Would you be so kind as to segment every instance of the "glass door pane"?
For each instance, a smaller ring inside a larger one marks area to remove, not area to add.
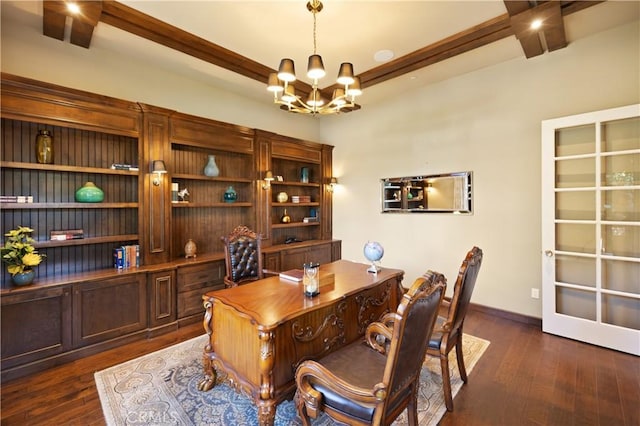
[[[591,154],[595,152],[595,127],[593,123],[588,125],[580,126],[557,129],[555,135],[555,156],[559,157],[586,154]]]
[[[610,121],[603,123],[601,127],[602,149],[603,152],[610,152],[640,149],[640,117],[633,117],[625,119]]]

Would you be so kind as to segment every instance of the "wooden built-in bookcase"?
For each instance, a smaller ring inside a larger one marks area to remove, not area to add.
[[[27,195],[33,197],[33,203],[2,203],[2,228],[5,232],[20,225],[30,226],[35,230],[36,248],[50,260],[35,269],[39,277],[54,278],[60,276],[109,268],[113,267],[113,248],[122,245],[138,243],[138,171],[113,170],[109,167],[115,163],[138,164],[138,139],[132,137],[37,123],[6,118],[2,118],[1,126],[2,138],[2,172],[1,193],[9,195]],[[37,164],[35,158],[34,140],[41,129],[50,131],[56,143],[54,164]],[[76,203],[74,197],[75,191],[88,181],[93,182],[105,192],[104,203]],[[84,230],[84,238],[64,241],[49,241],[50,231],[80,229]]]
[[[32,195],[33,203],[2,203],[0,214],[3,233],[20,225],[33,228],[37,249],[48,257],[36,270],[36,280],[31,286],[15,287],[3,266],[0,299],[2,354],[2,379],[7,380],[131,341],[171,330],[184,323],[202,320],[202,294],[223,287],[224,263],[221,238],[238,225],[246,225],[263,235],[264,266],[274,270],[290,269],[310,260],[326,263],[341,257],[340,241],[332,238],[331,196],[327,184],[331,175],[331,146],[185,114],[164,108],[111,98],[2,73],[1,102],[0,195]],[[114,269],[113,248],[124,245],[140,245],[140,268]],[[54,140],[54,163],[42,164],[36,162],[35,141],[39,130],[48,130]],[[74,192],[90,180],[103,190],[106,198],[100,203],[76,203]],[[50,231],[83,229],[84,239],[51,241]],[[311,196],[309,203],[277,203],[276,196],[281,190],[293,195]],[[160,185],[154,185],[150,165],[153,160],[164,160],[168,173],[160,177]],[[188,203],[171,202],[171,182],[189,190]],[[220,172],[217,177],[206,177],[203,171],[209,155],[214,155]],[[184,259],[184,244],[192,238],[197,245],[197,258]],[[263,176],[267,169],[284,178],[265,190]],[[224,202],[224,193],[231,185],[239,195],[234,203]],[[113,170],[113,163],[138,165],[138,170]],[[284,206],[294,220],[288,224],[278,222]],[[310,182],[300,182],[300,167],[309,168]],[[303,220],[313,208],[320,220],[304,224]],[[301,241],[284,245],[290,235]]]

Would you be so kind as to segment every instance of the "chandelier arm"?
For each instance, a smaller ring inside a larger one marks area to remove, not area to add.
[[[290,112],[293,112],[305,114],[329,114],[338,112],[342,109],[347,108],[355,108],[356,104],[345,95],[333,100],[327,104],[322,106],[316,106],[316,107],[309,105],[298,96],[296,96],[296,102],[287,102],[277,98],[274,103],[287,106]],[[335,104],[335,101],[340,99],[344,99],[345,103],[341,105]],[[300,106],[296,105],[298,102]]]

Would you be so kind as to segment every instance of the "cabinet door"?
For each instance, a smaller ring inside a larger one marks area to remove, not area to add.
[[[1,354],[3,370],[64,352],[71,348],[71,299],[69,285],[2,296],[1,301]]]
[[[332,251],[332,256],[331,261],[336,261],[341,259],[341,241],[337,240],[339,241],[334,241],[331,243]]]
[[[147,298],[145,274],[135,273],[115,278],[74,284],[73,305],[73,340],[75,348],[104,341],[138,331],[147,327]]]
[[[280,264],[280,253],[264,253],[263,256],[263,267],[270,271],[281,271]]]
[[[314,246],[288,249],[282,251],[281,256],[280,263],[282,270],[301,268],[306,263],[312,262],[321,264],[330,263],[332,260],[332,248],[331,244],[323,244]]]
[[[330,263],[332,260],[332,248],[331,244],[324,244],[316,246],[311,247],[307,255],[307,262],[313,262],[323,264]]]
[[[174,270],[154,273],[149,274],[148,278],[149,292],[149,327],[156,327],[170,323],[176,320],[176,275]]]
[[[295,268],[301,269],[304,263],[306,263],[308,248],[300,248],[298,249],[291,249],[283,250],[280,254],[281,258],[280,263],[282,270],[297,269]]]

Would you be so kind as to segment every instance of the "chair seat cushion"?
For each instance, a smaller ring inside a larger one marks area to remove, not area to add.
[[[370,348],[364,341],[357,341],[317,361],[334,374],[354,386],[366,389],[371,389],[378,383],[382,382],[387,357]],[[323,401],[326,406],[353,417],[367,421],[371,420],[373,416],[373,407],[367,407],[352,401],[317,382],[312,384],[315,389],[323,394]]]

